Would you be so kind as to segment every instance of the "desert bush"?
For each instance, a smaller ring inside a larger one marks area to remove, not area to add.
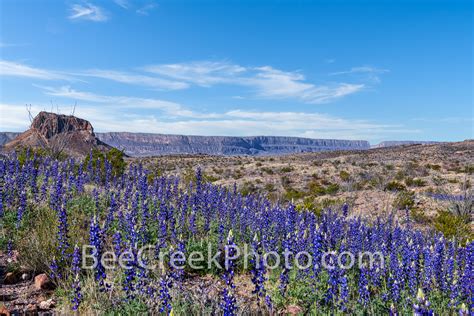
[[[241,194],[245,196],[256,192],[258,191],[258,188],[252,183],[248,181],[246,181],[240,189]]]
[[[40,206],[27,212],[21,227],[18,232],[17,248],[20,254],[19,259],[20,265],[25,267],[29,270],[35,271],[39,273],[44,272],[50,272],[49,266],[56,254],[57,215],[53,210],[45,206]]]
[[[452,199],[448,210],[455,215],[465,218],[468,220],[470,220],[474,214],[473,212],[474,200],[474,196],[471,189],[465,187],[462,195],[456,198]]]
[[[342,179],[340,180],[347,181],[350,179],[350,175],[347,171],[343,170],[341,172],[340,170],[339,177]]]
[[[385,190],[390,191],[402,191],[406,190],[406,186],[399,182],[395,181],[391,181],[385,185]]]
[[[460,216],[454,214],[449,211],[439,211],[437,216],[434,220],[434,227],[439,231],[447,238],[451,238],[455,237],[462,242],[473,239],[474,235],[467,221],[466,217]]]
[[[266,183],[264,187],[264,190],[267,192],[273,192],[275,191],[275,187],[273,183]]]
[[[312,195],[316,196],[323,195],[326,193],[325,188],[317,182],[315,181],[311,181],[308,185],[308,192]]]
[[[287,188],[283,196],[284,200],[289,201],[297,200],[303,198],[306,194],[305,192],[292,188]]]
[[[126,163],[124,159],[125,155],[124,152],[119,150],[115,148],[113,148],[105,153],[97,149],[93,149],[91,153],[84,158],[83,165],[84,171],[87,171],[89,162],[96,171],[98,163],[102,175],[102,179],[105,180],[105,159],[111,164],[111,168],[112,176],[116,177],[121,176],[124,172],[126,167]]]
[[[470,164],[472,165],[468,165],[464,167],[464,172],[470,175],[474,173],[474,164]]]
[[[426,181],[422,180],[424,179],[416,178],[406,178],[405,180],[405,184],[408,186],[422,187],[426,185]]]
[[[393,204],[393,207],[399,210],[406,209],[410,209],[414,207],[415,203],[414,196],[415,196],[414,192],[410,191],[400,191],[397,195]]]
[[[437,164],[427,164],[426,167],[433,170],[438,171],[442,170],[441,169],[441,166]]]
[[[288,173],[294,171],[294,168],[290,166],[286,166],[282,168],[281,169],[280,171],[284,173]]]
[[[410,215],[413,220],[417,223],[422,224],[427,224],[431,222],[431,219],[426,215],[422,209],[416,207],[412,207],[410,210]]]
[[[274,174],[274,173],[273,169],[272,169],[268,167],[262,167],[261,170],[266,173],[269,174]]]
[[[326,195],[327,194],[331,195],[337,193],[339,191],[340,187],[338,184],[334,183],[330,184],[325,188]]]
[[[282,186],[285,188],[289,187],[291,185],[292,181],[287,176],[283,176],[280,178]]]

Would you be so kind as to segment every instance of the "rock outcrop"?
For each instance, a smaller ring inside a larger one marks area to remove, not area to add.
[[[98,139],[94,133],[92,125],[89,121],[70,115],[63,115],[46,112],[41,112],[33,119],[30,129],[18,135],[13,139],[5,144],[3,148],[4,151],[10,151],[20,147],[25,147],[42,148],[54,154],[59,154],[64,153],[72,156],[81,157],[88,154],[92,149],[96,148],[100,150],[108,150],[112,148]]]
[[[131,156],[148,156],[172,154],[199,154],[222,155],[275,155],[308,152],[313,152],[337,150],[361,150],[370,149],[368,141],[356,140],[314,139],[294,137],[266,136],[244,137],[208,136],[192,136],[139,133],[117,132],[111,132],[109,133],[98,133],[98,137],[104,142],[125,151],[125,153]]]

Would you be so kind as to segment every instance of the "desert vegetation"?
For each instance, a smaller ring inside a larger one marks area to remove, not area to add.
[[[473,291],[472,197],[469,187],[469,169],[458,165],[449,178],[463,180],[463,195],[418,191],[432,185],[429,177],[447,177],[434,171],[444,169],[412,163],[404,165],[341,155],[318,160],[301,167],[301,162],[311,157],[241,158],[207,157],[198,161],[202,166],[205,159],[231,161],[202,170],[189,165],[173,174],[180,165],[160,160],[125,160],[120,151],[93,151],[83,159],[54,159],[40,152],[23,150],[0,159],[1,196],[0,201],[2,262],[9,279],[37,277],[38,291],[54,300],[35,307],[4,293],[4,300],[9,309],[24,311],[30,308],[52,308],[63,313],[135,314],[142,312],[180,315],[199,314],[404,314],[455,314],[468,315]],[[367,179],[362,192],[370,185],[394,197],[388,211],[366,216],[371,210],[362,210],[346,195],[359,189],[347,183],[352,179]],[[426,214],[417,201],[418,195],[447,204],[433,215]],[[239,171],[245,181],[227,185],[221,176]],[[406,182],[407,174],[424,179],[421,185]],[[208,252],[219,254],[214,265],[206,265]],[[264,181],[259,174],[272,175],[263,169],[273,170],[275,182]],[[194,259],[199,267],[187,264],[191,253],[205,254]],[[364,259],[363,253],[379,254],[376,261]],[[109,265],[113,258],[123,258],[123,264]],[[235,252],[248,248],[247,259]],[[357,264],[351,265],[352,259],[347,253],[354,254]],[[302,177],[309,180],[304,186],[298,182]],[[197,158],[177,157],[185,162]],[[377,167],[385,171],[376,177]],[[277,262],[276,255],[286,259]],[[461,185],[445,181],[450,186]]]

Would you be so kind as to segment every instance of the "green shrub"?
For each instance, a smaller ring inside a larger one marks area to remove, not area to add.
[[[315,181],[311,181],[308,185],[308,190],[311,195],[318,196],[326,194],[325,188]]]
[[[397,195],[393,204],[393,207],[399,210],[406,209],[411,209],[413,208],[415,204],[414,197],[414,192],[408,191],[402,191],[397,194]]]
[[[305,192],[300,191],[293,188],[288,188],[285,192],[283,198],[288,201],[297,200],[302,198],[306,195]]]
[[[430,222],[431,220],[424,212],[422,209],[416,207],[412,207],[414,208],[410,209],[410,215],[413,220],[417,223],[422,224],[426,224]]]
[[[258,189],[253,183],[246,181],[248,182],[245,182],[240,190],[240,193],[245,196],[256,192]]]
[[[339,177],[342,179],[340,180],[347,181],[350,179],[350,174],[346,171],[342,170],[341,172],[340,170]]]
[[[414,178],[406,178],[405,180],[405,184],[408,186],[422,187],[426,185],[426,181],[422,180],[424,179],[417,178],[413,179]]]
[[[281,172],[286,173],[288,173],[294,171],[294,168],[290,166],[286,166],[286,167],[281,168]]]
[[[406,190],[406,186],[403,184],[399,182],[395,181],[392,181],[385,185],[385,190],[390,191],[402,191]]]
[[[437,216],[434,221],[434,227],[439,231],[444,234],[445,238],[449,238],[456,237],[459,241],[464,242],[468,240],[472,240],[474,236],[473,232],[472,232],[468,223],[468,219],[462,216],[458,216],[453,214],[449,211],[439,211]]]
[[[116,177],[120,176],[124,173],[126,165],[124,158],[125,155],[124,152],[119,150],[114,148],[105,153],[95,148],[92,152],[92,165],[94,169],[97,168],[97,163],[99,163],[100,170],[105,176],[105,158],[111,164],[112,170],[112,176],[116,176]],[[86,171],[90,160],[90,155],[87,155],[84,160],[83,167]]]
[[[273,183],[267,183],[266,185],[265,183],[264,190],[268,192],[273,192],[275,191],[275,187]]]
[[[270,174],[274,174],[274,173],[273,169],[266,167],[262,167],[261,170],[266,173]]]
[[[326,190],[326,193],[331,195],[336,193],[338,192],[340,188],[338,184],[331,184],[327,186],[325,190]]]

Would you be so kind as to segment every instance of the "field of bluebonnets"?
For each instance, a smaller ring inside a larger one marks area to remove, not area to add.
[[[263,196],[249,194],[244,196],[236,191],[206,183],[198,170],[190,182],[170,177],[156,177],[140,165],[126,165],[120,161],[109,162],[103,155],[95,154],[81,161],[59,160],[27,154],[0,158],[0,176],[1,180],[0,209],[2,226],[1,247],[7,253],[19,252],[19,263],[39,272],[47,272],[56,284],[55,294],[61,311],[76,310],[83,313],[136,313],[140,311],[168,314],[276,314],[296,305],[304,314],[472,315],[474,287],[474,242],[465,240],[447,239],[434,231],[420,231],[412,228],[409,215],[400,224],[393,218],[379,218],[370,222],[350,216],[351,210],[345,206],[335,207],[320,214],[297,209],[292,205],[273,204]],[[185,269],[173,267],[171,252],[178,250],[186,254],[201,250],[206,258],[208,250],[235,252],[233,245],[241,246],[250,245],[250,263],[246,268],[242,257],[235,259],[218,258],[224,265],[194,269],[179,260]],[[187,280],[207,276],[217,281],[221,290],[212,303],[199,304],[188,295]],[[125,258],[126,265],[107,270],[100,261],[93,269],[85,269],[81,256],[85,255],[89,262],[108,251]],[[342,265],[335,264],[339,254],[345,252],[354,253],[357,259],[361,252],[381,253],[384,260],[364,261],[345,270],[349,256],[340,257]],[[302,260],[303,269],[285,267],[283,261],[277,266],[275,256],[267,258],[272,269],[263,264],[263,254],[273,251],[283,255],[286,249],[290,260]],[[251,304],[242,305],[235,287],[236,277],[250,279],[248,291]],[[137,254],[144,245],[153,245],[142,259],[146,263],[156,262],[162,253],[164,265],[149,270],[138,263]],[[310,257],[295,258],[295,254],[302,251],[310,253],[313,263],[319,263],[324,255],[330,267],[319,264],[305,265]],[[83,245],[90,245],[84,254]]]

